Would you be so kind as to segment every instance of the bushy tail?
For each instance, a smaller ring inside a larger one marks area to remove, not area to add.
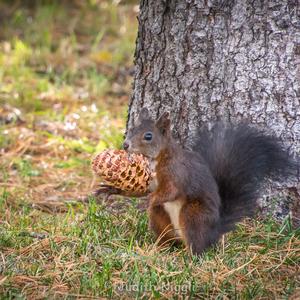
[[[231,230],[235,223],[244,217],[253,215],[260,190],[265,181],[269,179],[280,181],[297,174],[298,165],[288,154],[278,139],[254,128],[244,124],[235,126],[218,123],[214,126],[212,130],[203,129],[198,133],[197,138],[193,146],[193,150],[201,153],[208,164],[218,185],[222,202],[221,213],[221,231],[224,232]]]

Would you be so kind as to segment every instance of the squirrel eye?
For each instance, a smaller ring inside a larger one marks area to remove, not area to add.
[[[152,139],[152,133],[150,132],[146,132],[144,135],[144,140],[149,141],[153,140]]]

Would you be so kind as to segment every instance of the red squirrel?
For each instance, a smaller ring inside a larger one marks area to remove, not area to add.
[[[137,125],[129,130],[123,145],[124,149],[131,153],[140,153],[149,158],[152,167],[156,174],[151,186],[148,211],[150,227],[162,243],[169,241],[183,241],[193,254],[199,255],[206,249],[217,242],[223,234],[233,229],[235,224],[243,218],[248,216],[252,216],[257,207],[256,202],[259,197],[261,188],[267,179],[283,180],[288,176],[292,175],[296,168],[294,162],[282,146],[278,139],[245,124],[233,125],[218,123],[210,131],[204,128],[199,130],[195,135],[191,149],[185,149],[171,137],[170,121],[168,113],[163,113],[157,121],[151,119],[148,111],[145,107],[140,112]]]

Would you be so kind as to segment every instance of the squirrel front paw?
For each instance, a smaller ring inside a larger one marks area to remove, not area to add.
[[[123,195],[124,192],[122,190],[109,185],[101,184],[99,188],[95,191],[93,195],[96,197],[98,197],[102,195],[106,195],[108,198],[111,195]]]
[[[101,184],[99,188],[94,192],[94,195],[96,198],[102,195],[105,195],[107,200],[108,197],[112,195],[117,195],[129,197],[143,197],[147,196],[149,192],[148,191],[141,193],[130,191],[125,191],[115,187],[111,186],[112,185]]]
[[[110,185],[105,184],[101,184],[99,188],[98,188],[94,191],[92,197],[93,195],[96,199],[102,197],[106,200],[112,195],[124,195],[124,191],[121,191],[123,190],[117,188]]]
[[[149,196],[150,200],[150,204],[153,206],[161,205],[164,204],[164,203],[169,201],[169,198],[164,195],[161,193],[152,192]]]

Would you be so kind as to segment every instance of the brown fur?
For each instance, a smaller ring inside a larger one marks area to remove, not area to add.
[[[174,229],[171,223],[170,217],[169,216],[164,209],[162,205],[150,205],[148,209],[149,223],[149,227],[153,230],[155,234],[158,239],[158,243],[160,244],[164,244],[167,242],[176,241],[176,237],[174,233]]]
[[[212,224],[215,224],[214,216],[209,213],[205,211],[205,207],[203,207],[199,201],[194,201],[190,203],[187,203],[182,207],[179,220],[182,229],[183,235],[183,239],[184,243],[188,246],[192,253],[200,253],[207,247],[216,242],[215,237],[216,236],[215,231],[218,229]]]
[[[170,176],[170,172],[169,165],[164,162],[171,160],[171,156],[169,150],[163,150],[160,154],[156,160],[157,161],[156,168],[157,180],[158,184],[157,188],[151,195],[150,201],[156,205],[160,204],[177,199],[180,195],[178,188],[175,183]]]
[[[129,152],[140,153],[148,157],[151,162],[155,162],[156,184],[150,198],[150,207],[148,211],[150,220],[150,226],[158,237],[166,231],[163,241],[175,238],[176,233],[174,229],[178,229],[182,239],[194,254],[201,254],[204,250],[218,241],[222,234],[232,229],[235,223],[244,217],[252,215],[255,208],[260,187],[266,178],[278,179],[295,171],[294,165],[276,139],[266,135],[248,126],[215,126],[211,133],[205,130],[198,133],[197,138],[192,150],[185,149],[175,142],[171,135],[170,121],[166,112],[156,122],[150,118],[148,110],[143,108],[139,117],[138,125],[128,132],[125,143]],[[174,230],[168,231],[169,226]]]
[[[156,123],[149,118],[147,111],[143,110],[139,118],[139,125],[133,131],[128,133],[126,140],[128,151],[133,152],[141,153],[155,161],[155,166],[157,186],[154,191],[150,194],[150,206],[148,210],[150,227],[163,243],[167,241],[176,239],[178,233],[182,235],[181,237],[184,242],[195,254],[199,254],[216,239],[213,227],[218,224],[220,200],[218,194],[217,186],[206,165],[196,153],[182,149],[172,138],[170,128],[170,122],[167,115],[165,113]],[[173,220],[170,217],[164,206],[165,202],[182,201],[182,206],[179,212],[179,220],[176,220],[176,207],[169,213],[174,213]],[[152,132],[153,138],[150,142],[144,140],[144,136],[145,132]],[[178,222],[180,232],[175,232],[172,221]]]

